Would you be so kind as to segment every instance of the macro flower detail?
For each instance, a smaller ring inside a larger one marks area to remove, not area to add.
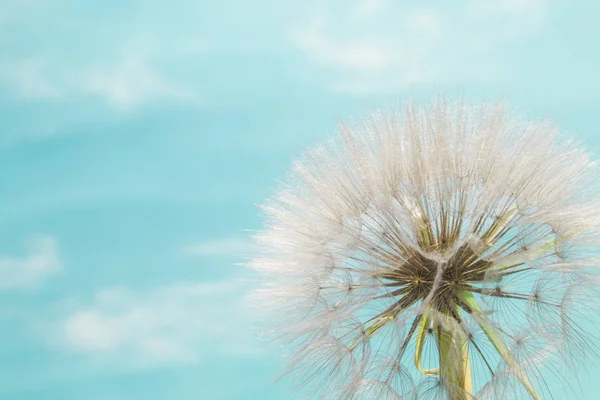
[[[250,264],[261,273],[263,284],[257,295],[268,312],[271,333],[290,351],[287,372],[295,375],[300,390],[311,398],[342,399],[553,399],[557,390],[574,391],[568,377],[588,359],[595,357],[594,319],[599,283],[595,272],[600,244],[600,202],[597,165],[578,143],[564,136],[548,121],[527,122],[501,104],[474,106],[438,101],[424,109],[411,105],[402,111],[379,112],[349,124],[340,124],[338,136],[297,160],[282,187],[264,207],[267,227],[256,235],[259,254]],[[548,384],[549,378],[562,380],[560,387]]]

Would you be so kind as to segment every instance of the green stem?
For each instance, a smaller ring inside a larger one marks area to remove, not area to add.
[[[439,345],[440,376],[444,382],[452,400],[466,400],[471,397],[472,387],[472,383],[470,363],[467,342],[464,334],[455,320],[449,316],[442,316],[446,321],[439,325],[436,334]]]
[[[467,291],[459,291],[458,296],[470,309],[474,319],[479,325],[502,358],[529,393],[532,399],[537,400],[542,400],[541,396],[536,392],[533,386],[525,374],[522,367],[514,357],[503,340],[501,334],[495,326],[487,318],[471,292]]]
[[[419,329],[416,340],[415,351],[415,365],[418,371],[425,375],[431,376],[432,375],[439,375],[440,371],[439,368],[433,369],[424,369],[421,362],[422,358],[423,348],[424,343],[431,325],[430,317],[427,315],[431,312],[429,306],[425,310],[420,322]]]
[[[442,379],[450,395],[453,400],[466,400],[472,393],[472,381],[471,368],[467,340],[458,323],[456,317],[448,315],[444,316],[436,312],[427,306],[420,320],[419,328],[416,339],[415,352],[415,367],[423,374],[428,376],[439,375]],[[439,368],[433,369],[423,369],[422,361],[423,346],[428,333],[432,330],[435,334],[439,353]]]

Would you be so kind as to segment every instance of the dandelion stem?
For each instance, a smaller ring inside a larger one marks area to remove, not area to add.
[[[540,396],[535,390],[527,377],[522,370],[522,368],[512,354],[502,339],[501,335],[496,328],[486,317],[483,311],[479,306],[472,293],[468,291],[460,291],[457,296],[469,307],[471,314],[505,362],[513,369],[513,372],[523,385],[534,400],[542,400]]]
[[[423,369],[421,361],[422,359],[423,345],[428,333],[431,328],[431,322],[428,315],[430,311],[428,307],[425,311],[421,319],[419,329],[416,340],[415,355],[415,366],[422,374],[427,375],[439,375],[440,371],[440,368],[430,369]]]
[[[440,375],[443,381],[446,382],[446,387],[451,396],[452,400],[465,400],[471,397],[472,391],[472,378],[467,339],[459,326],[460,321],[452,316],[449,315],[440,317],[443,319],[437,325],[436,333],[439,350],[439,355]]]

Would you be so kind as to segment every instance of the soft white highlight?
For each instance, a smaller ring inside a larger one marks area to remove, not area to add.
[[[233,237],[234,238],[224,238],[197,242],[188,244],[182,247],[181,251],[184,255],[195,256],[216,256],[237,255],[250,252],[249,244],[247,240]]]
[[[82,83],[82,89],[87,92],[103,96],[107,101],[116,107],[125,110],[152,100],[160,99],[183,100],[187,102],[196,100],[195,94],[184,86],[169,81],[159,74],[145,58],[133,55],[124,58],[117,65],[107,68],[94,68],[85,73]]]
[[[236,282],[216,282],[172,284],[151,290],[137,291],[120,287],[104,289],[96,293],[91,304],[78,307],[70,312],[62,324],[60,339],[64,346],[79,354],[84,354],[99,360],[126,368],[144,368],[168,364],[194,363],[202,362],[204,357],[219,354],[243,355],[252,353],[255,349],[249,333],[248,314],[245,310],[241,285]]]
[[[303,23],[295,24],[285,33],[288,40],[312,63],[320,67],[328,88],[333,91],[357,93],[374,92],[389,92],[419,84],[453,84],[462,82],[495,83],[510,76],[512,72],[509,61],[497,53],[497,48],[510,46],[538,31],[546,19],[547,7],[545,0],[515,1],[463,1],[458,7],[440,8],[429,8],[425,6],[398,2],[362,0],[349,7],[335,8],[320,4]]]
[[[31,288],[37,286],[46,278],[54,274],[61,269],[62,265],[59,255],[57,243],[55,239],[49,236],[41,235],[31,237],[27,241],[27,253],[22,256],[18,256],[0,255],[0,290],[23,288]]]
[[[0,84],[11,88],[22,97],[28,99],[58,99],[63,97],[64,93],[64,89],[52,81],[48,63],[44,59],[37,57],[24,58],[8,60],[0,60]]]
[[[18,58],[0,58],[0,85],[7,88],[18,98],[30,100],[47,100],[66,101],[86,97],[99,97],[112,107],[120,111],[130,111],[145,105],[157,102],[174,102],[188,104],[200,104],[202,100],[198,92],[194,87],[176,80],[162,69],[165,58],[174,57],[190,58],[198,56],[207,49],[206,41],[198,37],[190,37],[173,45],[167,46],[163,43],[147,39],[128,42],[100,62],[86,62],[82,64],[62,65],[63,60],[43,55]],[[161,54],[156,54],[159,49]]]
[[[269,314],[274,333],[290,350],[288,373],[293,371],[301,388],[311,388],[311,397],[347,399],[541,399],[552,395],[545,382],[549,374],[561,380],[586,360],[596,356],[592,313],[597,312],[598,282],[596,270],[600,240],[600,199],[598,166],[580,144],[562,135],[549,121],[529,122],[508,111],[505,105],[470,106],[439,101],[424,110],[410,104],[404,111],[377,112],[350,124],[340,124],[339,134],[329,142],[306,153],[294,166],[283,187],[264,207],[267,228],[255,237],[261,254],[250,264],[264,277],[264,285],[257,295]]]

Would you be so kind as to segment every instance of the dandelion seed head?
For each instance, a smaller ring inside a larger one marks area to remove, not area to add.
[[[250,263],[264,278],[258,297],[268,312],[273,334],[290,350],[288,369],[312,397],[354,399],[446,398],[451,399],[530,397],[538,400],[546,390],[543,370],[561,376],[552,363],[557,357],[567,369],[575,366],[573,355],[591,355],[590,332],[582,324],[595,309],[590,294],[597,293],[598,283],[594,276],[600,237],[600,203],[597,165],[579,143],[562,136],[550,122],[528,122],[508,111],[506,104],[473,106],[439,101],[424,109],[411,104],[402,111],[378,112],[349,124],[340,124],[338,134],[329,142],[305,153],[295,164],[279,191],[262,207],[266,215],[266,228],[256,236],[260,255]]]

